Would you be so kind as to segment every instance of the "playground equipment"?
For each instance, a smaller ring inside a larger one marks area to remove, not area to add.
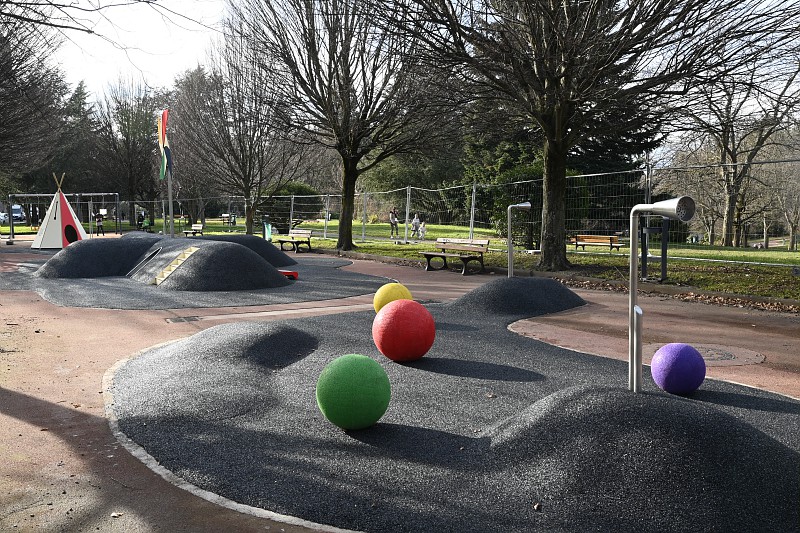
[[[665,345],[656,351],[651,362],[651,375],[658,386],[663,390],[671,394],[682,395],[692,394],[705,380],[706,370],[705,362],[699,351],[690,345],[682,343],[671,343]]]
[[[529,210],[531,209],[531,202],[523,202],[521,203],[509,205],[507,209],[508,219],[507,238],[508,246],[508,277],[513,278],[513,245],[512,230],[511,213],[513,208]]]
[[[53,174],[57,187],[57,191],[53,198],[35,238],[31,246],[34,249],[62,249],[72,243],[86,238],[87,236],[75,213],[65,197],[61,189],[65,177],[63,173],[60,180]]]
[[[424,356],[430,349],[435,339],[436,328],[434,319],[428,310],[421,304],[413,300],[399,299],[386,304],[376,315],[373,321],[372,332],[373,340],[381,353],[390,359],[397,362],[405,362],[417,360]]]
[[[59,187],[59,191],[65,199],[72,199],[68,203],[75,206],[74,214],[77,225],[81,225],[85,212],[90,228],[92,223],[91,215],[96,203],[102,206],[113,205],[113,211],[116,215],[113,219],[115,233],[121,233],[121,225],[119,217],[120,209],[119,193],[98,192],[78,193],[63,193]],[[9,205],[14,205],[18,203],[27,207],[29,215],[34,214],[38,220],[28,220],[31,225],[39,224],[39,219],[44,213],[43,202],[54,198],[53,194],[24,193],[9,195]],[[7,244],[13,244],[16,235],[13,217],[9,217],[9,235]]]
[[[375,424],[387,410],[391,394],[391,388],[388,376],[381,365],[369,357],[358,354],[348,354],[339,357],[328,364],[321,373],[316,386],[316,398],[318,407],[324,416],[333,424],[345,430],[355,430],[367,428]]]
[[[402,284],[395,282],[391,283],[388,283],[380,287],[376,292],[373,299],[373,306],[377,314],[384,306],[393,301],[400,299],[413,300],[413,298],[409,290]]]
[[[643,312],[637,304],[638,280],[638,240],[639,218],[640,214],[648,213],[686,222],[692,219],[695,213],[695,202],[691,197],[687,196],[680,197],[651,204],[638,204],[633,207],[630,214],[630,255],[629,308],[629,390],[637,393],[641,391],[642,373],[642,343],[641,332]]]

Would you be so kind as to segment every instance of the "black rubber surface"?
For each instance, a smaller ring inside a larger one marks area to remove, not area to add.
[[[33,290],[52,303],[63,306],[120,309],[166,309],[263,305],[332,299],[373,293],[389,279],[345,271],[339,269],[351,261],[302,253],[296,261],[273,245],[256,237],[216,239],[180,238],[171,239],[135,232],[119,239],[96,239],[77,242],[55,253],[39,254],[42,258],[21,264],[18,271],[5,273],[0,278],[0,290]],[[180,267],[158,286],[152,284],[153,279],[190,246],[198,248]],[[290,282],[268,259],[276,263],[278,267],[299,272],[299,280]]]
[[[122,366],[113,381],[114,409],[121,429],[163,465],[195,485],[242,503],[343,528],[370,531],[797,531],[800,520],[797,503],[800,490],[800,403],[774,394],[708,379],[691,398],[672,397],[657,389],[646,368],[643,394],[627,392],[627,363],[557,348],[507,331],[510,321],[578,306],[582,300],[555,281],[539,278],[494,280],[451,304],[428,304],[438,326],[432,351],[415,363],[399,365],[378,354],[371,337],[372,311],[278,322],[225,324],[148,352]],[[315,379],[329,361],[348,352],[374,357],[387,370],[393,389],[388,411],[376,426],[357,432],[343,432],[326,421],[315,405]]]

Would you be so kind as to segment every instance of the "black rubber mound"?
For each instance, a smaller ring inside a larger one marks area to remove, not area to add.
[[[563,311],[584,305],[587,303],[568,288],[553,279],[531,277],[533,278],[503,278],[494,280],[481,286],[446,305],[453,311],[457,313],[500,315],[505,316],[536,316]]]
[[[279,322],[243,322],[216,326],[195,334],[187,344],[188,347],[204,346],[204,352],[211,354],[231,354],[234,360],[238,360],[258,370],[268,371],[283,368],[313,353],[318,345],[317,337],[287,323]]]
[[[562,390],[540,400],[490,431],[492,459],[496,468],[522,470],[537,481],[535,489],[551,516],[562,516],[557,529],[568,529],[577,515],[600,531],[632,531],[641,528],[662,531],[689,531],[708,530],[700,524],[715,524],[725,531],[788,531],[791,527],[791,515],[780,498],[764,498],[768,494],[800,494],[800,477],[785,473],[786,465],[800,465],[800,454],[736,418],[700,403],[656,394],[632,394],[622,389],[583,385]],[[655,507],[681,511],[668,513],[670,518],[659,524],[652,514]],[[608,495],[603,501],[585,497],[589,493]],[[645,528],[641,520],[649,515]],[[770,457],[767,461],[755,460],[760,457]]]
[[[324,316],[272,323],[235,323],[215,327],[178,342],[153,348],[120,368],[113,379],[114,409],[121,430],[166,468],[195,485],[238,502],[321,523],[361,531],[508,531],[531,532],[614,531],[795,531],[800,510],[791,500],[800,492],[800,478],[794,474],[800,461],[800,402],[737,385],[709,380],[689,399],[661,393],[645,371],[642,394],[626,390],[627,366],[624,362],[572,352],[514,334],[499,321],[478,313],[467,317],[442,304],[430,304],[438,328],[433,350],[416,363],[396,364],[377,353],[370,334],[373,311]],[[326,421],[315,404],[315,385],[327,363],[348,352],[373,356],[386,371],[392,387],[390,407],[377,425],[362,431],[344,432]]]
[[[44,278],[92,278],[118,276],[124,276],[136,265],[140,258],[160,238],[152,236],[133,239],[96,239],[82,240],[71,244],[54,255],[34,275]]]
[[[158,286],[160,289],[176,291],[240,291],[282,287],[292,283],[272,265],[252,250],[241,245],[227,242],[205,241],[186,261]]]
[[[248,248],[255,252],[272,265],[279,268],[282,267],[296,265],[297,262],[270,242],[253,235],[211,235],[199,237],[200,239],[225,242],[229,242],[239,244]]]

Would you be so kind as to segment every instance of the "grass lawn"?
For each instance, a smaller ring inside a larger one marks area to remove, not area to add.
[[[800,252],[791,252],[781,249],[726,248],[703,246],[670,246],[666,284],[692,287],[702,290],[744,295],[784,298],[800,300]],[[353,227],[353,238],[359,252],[371,255],[421,260],[420,251],[436,249],[434,243],[437,238],[465,238],[469,236],[469,227],[428,225],[426,239],[423,243],[411,241],[404,245],[389,239],[389,223],[363,224],[356,222]],[[575,252],[573,247],[567,246],[567,256],[573,266],[571,274],[616,281],[628,281],[628,249],[624,247],[619,251],[605,252],[599,247],[585,253]],[[490,251],[485,257],[485,265],[503,268],[507,267],[506,242],[489,229],[475,228],[472,235],[476,238],[490,238]],[[324,221],[305,221],[298,227],[313,230],[312,247],[334,249],[338,232],[338,220],[331,220],[327,226],[328,239],[321,238],[325,229]],[[232,227],[222,223],[222,219],[206,219],[205,234],[245,233],[244,224]],[[537,255],[516,252],[514,261],[517,272],[536,269]],[[650,261],[648,269],[651,276],[660,276],[660,263]],[[15,225],[15,234],[35,233],[35,229],[25,225]],[[113,221],[106,221],[105,232],[114,232]],[[162,219],[156,219],[154,226],[156,233],[162,229]],[[656,243],[651,246],[651,253],[659,254],[661,247]],[[186,225],[176,221],[175,230],[178,234]],[[122,223],[123,232],[135,229],[126,222]],[[261,236],[260,225],[253,232]],[[7,236],[8,225],[0,229]],[[779,264],[784,266],[763,265],[757,263]],[[404,236],[404,226],[399,229]]]
[[[697,289],[735,294],[793,299],[800,300],[800,252],[789,252],[784,249],[759,250],[755,249],[727,249],[719,247],[670,247],[668,254],[667,280],[663,284],[693,287]],[[421,260],[420,251],[435,249],[434,240],[440,237],[468,237],[468,228],[430,226],[424,243],[412,242],[401,244],[388,240],[389,224],[368,224],[367,239],[362,243],[360,223],[354,230],[354,242],[358,252],[372,255]],[[577,253],[568,246],[568,259],[573,265],[572,274],[614,281],[628,281],[629,249],[623,247],[621,251],[603,252],[599,249],[584,253]],[[485,265],[503,268],[507,268],[507,255],[504,239],[497,238],[490,230],[475,230],[475,238],[491,238],[490,248],[501,251],[492,251],[485,256]],[[514,257],[515,271],[535,270],[538,255],[517,252]],[[313,238],[312,245],[316,248],[335,249],[335,226],[328,224],[329,239]],[[660,261],[650,261],[647,272],[651,277],[660,276]],[[304,223],[301,227],[322,232],[322,228]],[[760,265],[756,263],[781,264],[785,266]],[[380,239],[370,239],[370,235],[379,235]],[[661,250],[656,246],[655,254]]]

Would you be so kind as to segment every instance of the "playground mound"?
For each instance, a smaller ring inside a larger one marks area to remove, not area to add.
[[[785,475],[786,466],[799,463],[800,455],[740,420],[701,403],[658,394],[632,394],[623,389],[582,385],[561,390],[534,403],[489,431],[493,460],[497,469],[524,470],[542,494],[556,494],[576,512],[591,518],[598,530],[663,530],[680,531],[709,530],[701,524],[730,524],[741,530],[783,530],[788,525],[785,501],[778,494],[798,494],[798,480]],[[662,508],[665,514],[663,521],[644,526],[641,517],[651,514],[654,508]],[[587,494],[603,495],[602,499],[586,498]],[[567,528],[570,522],[565,516],[560,527]],[[764,456],[771,457],[768,461],[755,460]]]
[[[137,235],[133,237],[78,241],[60,251],[47,261],[35,274],[42,278],[94,278],[122,276],[150,285],[156,277],[182,255],[191,252],[183,261],[158,287],[163,290],[174,291],[233,291],[254,290],[287,286],[292,283],[260,254],[253,250],[256,246],[250,241],[247,245],[234,242],[181,238],[172,239],[146,235]],[[273,250],[267,251],[269,247],[259,247],[262,252],[276,259],[285,254],[267,242]]]
[[[149,236],[144,236],[134,239],[94,239],[77,241],[53,255],[47,262],[38,269],[35,275],[42,278],[54,279],[61,278],[92,278],[116,276],[124,276],[140,261],[142,257],[155,243],[160,241],[159,237]]]
[[[567,287],[553,279],[531,277],[533,278],[504,278],[494,280],[481,286],[448,304],[454,312],[471,313],[484,313],[503,316],[535,316],[563,311],[584,305],[585,301]]]
[[[152,349],[121,366],[113,379],[113,410],[121,430],[163,466],[190,483],[234,501],[322,524],[362,531],[787,531],[797,527],[800,513],[786,498],[800,492],[800,479],[792,473],[800,460],[800,402],[738,385],[707,380],[690,399],[661,392],[645,371],[642,394],[627,391],[627,363],[570,351],[509,332],[506,325],[514,319],[580,305],[583,301],[561,285],[546,279],[502,280],[478,289],[454,303],[426,305],[437,323],[436,341],[421,360],[398,365],[378,353],[370,333],[374,311],[273,322],[230,323],[214,327],[177,342]],[[359,431],[343,431],[329,423],[316,407],[315,385],[324,367],[334,359],[349,352],[372,356],[386,370],[392,389],[388,411],[374,427]]]
[[[273,266],[278,268],[296,265],[296,261],[273,244],[265,239],[251,235],[209,235],[200,237],[200,239],[227,242],[238,244],[246,247],[255,252]]]

